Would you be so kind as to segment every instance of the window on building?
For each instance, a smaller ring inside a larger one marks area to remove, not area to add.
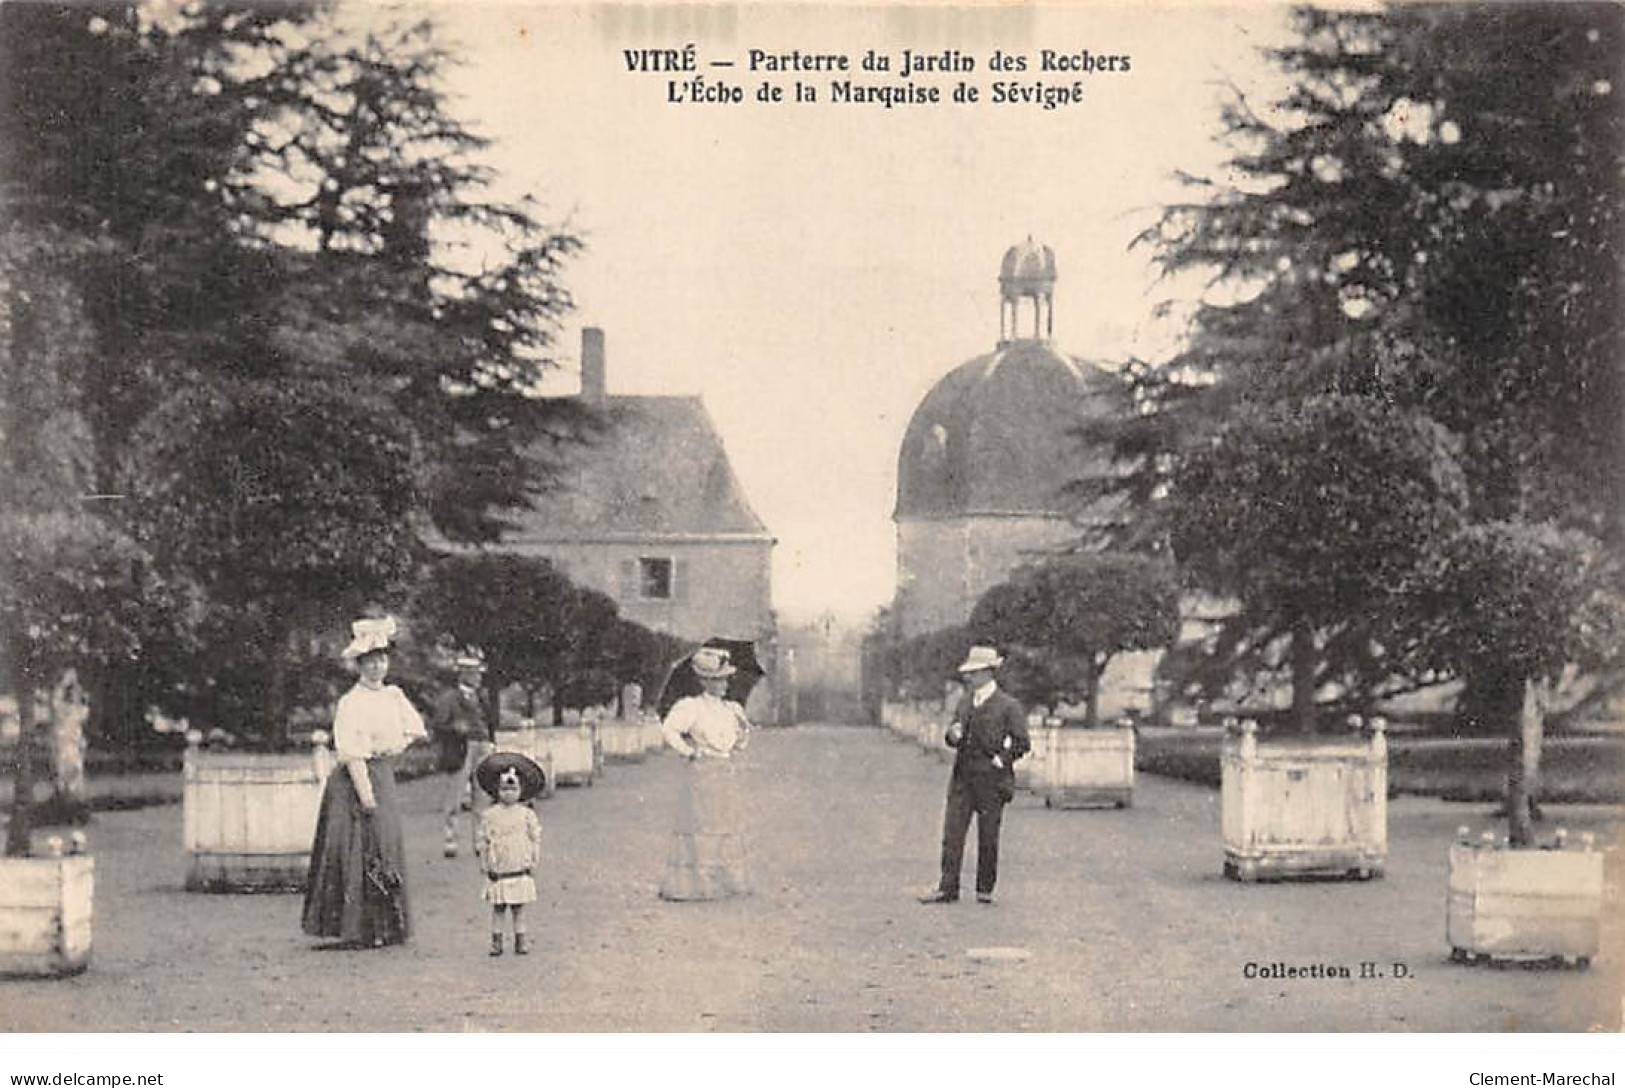
[[[646,557],[639,560],[640,585],[640,597],[647,599],[670,599],[673,595],[673,561],[669,558],[656,558]]]

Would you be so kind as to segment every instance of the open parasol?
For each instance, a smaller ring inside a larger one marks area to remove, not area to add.
[[[726,698],[743,706],[757,683],[766,673],[757,660],[754,643],[752,641],[713,637],[705,641],[701,646],[725,650],[729,655],[729,662],[736,670],[728,679]],[[674,664],[655,702],[657,713],[663,719],[678,700],[687,696],[700,694],[703,690],[700,680],[691,667],[692,652]]]

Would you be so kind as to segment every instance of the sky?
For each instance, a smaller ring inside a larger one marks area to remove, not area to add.
[[[952,367],[993,349],[999,334],[998,266],[1006,248],[1030,236],[1056,252],[1055,341],[1061,350],[1110,365],[1167,351],[1178,329],[1152,317],[1160,290],[1146,251],[1128,246],[1162,203],[1182,196],[1172,172],[1211,173],[1221,161],[1217,109],[1226,80],[1254,89],[1264,77],[1256,47],[1281,38],[1284,9],[1264,6],[1134,9],[1092,6],[878,7],[727,5],[582,6],[464,3],[443,11],[462,64],[449,81],[455,111],[496,143],[486,154],[506,194],[535,193],[547,220],[566,224],[587,242],[564,276],[577,306],[562,335],[561,361],[574,367],[583,325],[604,328],[611,393],[701,394],[752,506],[775,536],[774,605],[790,621],[826,613],[859,621],[890,600],[895,586],[894,507],[898,447],[914,407]],[[894,106],[831,101],[832,79],[899,88],[903,51],[975,62],[974,72],[916,74],[913,85],[940,89],[941,103]],[[846,54],[849,72],[750,70],[752,52]],[[991,101],[995,81],[1082,88],[1081,101],[1057,106]],[[696,72],[630,72],[625,50],[682,48],[696,46]],[[1044,49],[1064,58],[1128,57],[1128,71],[1038,71]],[[695,102],[683,83],[696,75],[740,87],[742,103]],[[990,72],[993,51],[1027,59],[1025,72]],[[761,104],[754,93],[764,79],[780,87],[786,101]],[[886,74],[861,69],[870,48],[893,63]],[[958,79],[978,87],[980,102],[951,100]],[[794,101],[796,80],[813,87],[817,101]],[[574,373],[560,371],[555,393],[573,389]]]

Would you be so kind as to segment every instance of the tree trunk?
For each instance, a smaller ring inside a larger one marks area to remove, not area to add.
[[[1314,632],[1307,623],[1299,622],[1293,625],[1290,650],[1291,696],[1291,719],[1296,730],[1304,735],[1317,732],[1314,708],[1315,664]]]
[[[88,817],[90,809],[85,772],[85,724],[91,712],[85,689],[79,684],[76,669],[67,669],[50,693],[50,722],[52,749],[53,808],[68,822],[81,823]]]
[[[5,856],[20,857],[28,856],[31,848],[32,818],[32,799],[34,783],[32,752],[32,737],[35,727],[35,692],[24,670],[15,667],[10,688],[16,693],[19,725],[13,785],[13,799],[5,848]]]
[[[1087,691],[1085,711],[1085,726],[1094,729],[1098,724],[1099,688],[1104,669],[1103,664],[1090,657],[1087,661]]]
[[[288,746],[289,661],[295,625],[290,619],[275,624],[270,640],[269,682],[267,689],[265,738],[272,750],[282,750]]]
[[[1527,848],[1533,841],[1532,800],[1537,790],[1544,726],[1546,703],[1544,684],[1527,679],[1523,685],[1516,738],[1512,746],[1509,770],[1507,803],[1510,846]]]

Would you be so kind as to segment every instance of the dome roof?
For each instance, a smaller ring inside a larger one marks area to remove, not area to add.
[[[1126,386],[1111,373],[1091,363],[1060,354],[1042,340],[1016,340],[952,370],[927,394],[910,421],[899,456],[896,518],[973,514],[1062,513],[1068,509],[1060,494],[1064,485],[1087,475],[1104,475],[1111,467],[1104,451],[1089,456],[1082,448],[1076,431],[1094,421],[1118,418],[1125,405]]]

